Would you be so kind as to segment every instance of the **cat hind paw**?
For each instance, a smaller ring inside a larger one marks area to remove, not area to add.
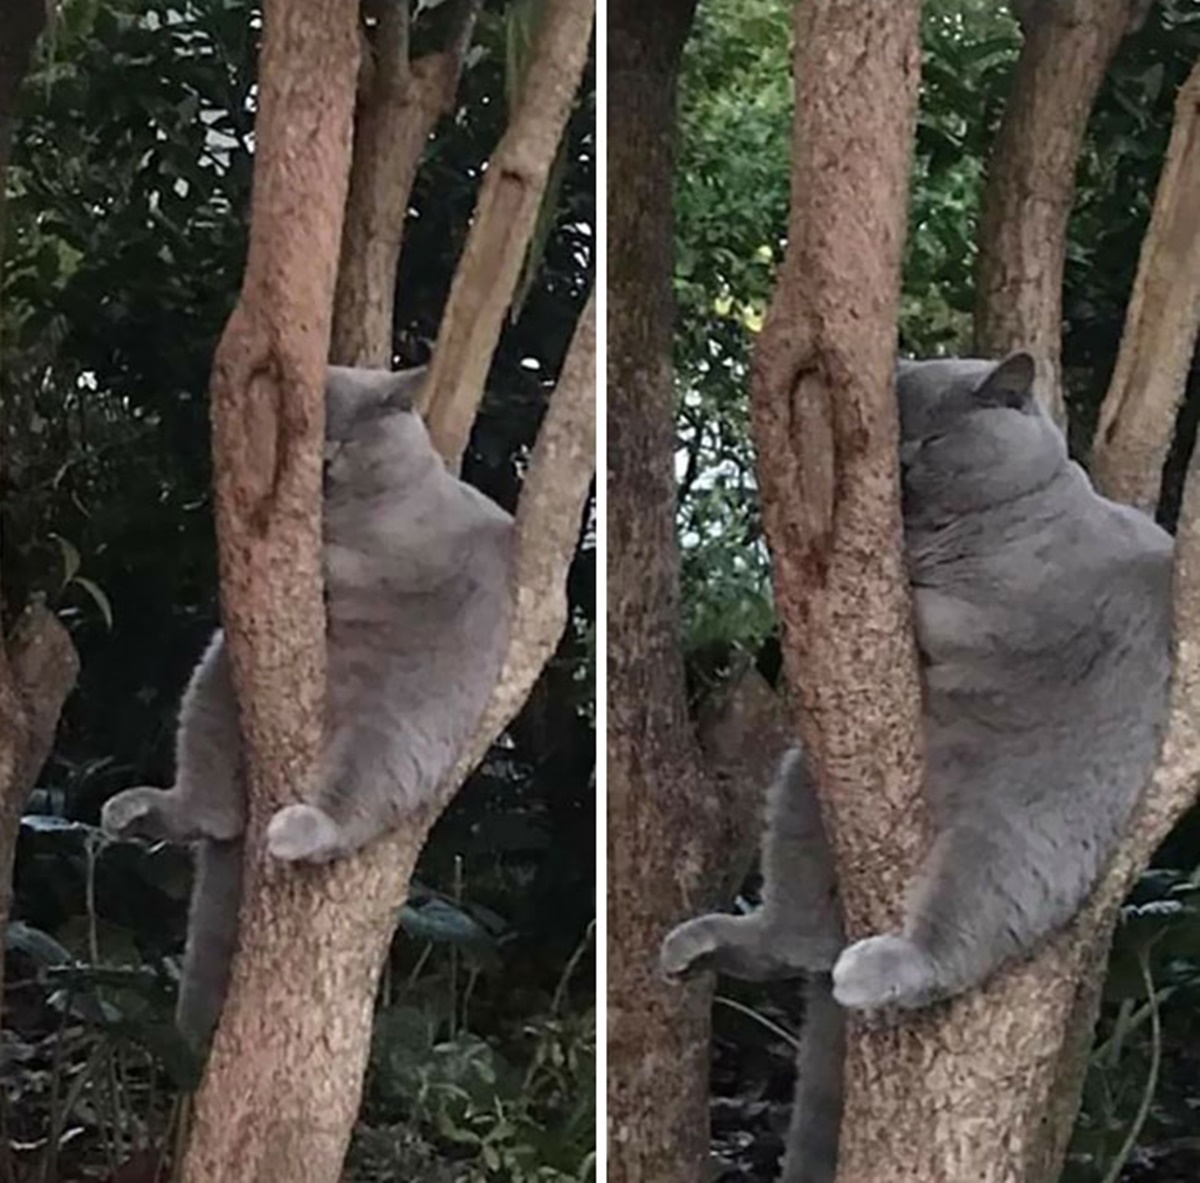
[[[307,804],[294,804],[280,809],[269,821],[267,831],[267,847],[270,855],[282,861],[326,862],[341,856],[344,852],[341,830],[335,821],[321,809]]]
[[[832,969],[834,997],[841,1006],[851,1009],[874,1009],[890,1006],[913,1008],[926,1005],[937,998],[937,978],[934,964],[926,952],[906,937],[895,935],[881,935],[858,941],[843,951]]]
[[[719,943],[706,916],[679,924],[667,934],[660,947],[659,964],[662,974],[669,980],[682,981],[708,967],[706,963],[718,949]]]
[[[101,827],[108,836],[116,838],[144,837],[157,838],[168,837],[168,828],[163,818],[160,799],[165,795],[162,791],[151,788],[134,788],[117,793],[105,803],[101,812]]]

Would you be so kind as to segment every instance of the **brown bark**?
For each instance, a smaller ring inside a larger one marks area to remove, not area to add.
[[[377,979],[417,855],[431,824],[464,776],[522,702],[565,626],[566,608],[562,590],[590,480],[594,409],[594,321],[585,318],[576,336],[531,462],[518,518],[517,607],[508,662],[479,732],[434,802],[406,828],[351,859],[326,868],[285,869],[258,862],[264,818],[305,786],[315,751],[323,629],[317,568],[321,388],[343,196],[346,192],[355,35],[353,10],[313,0],[306,17],[268,7],[252,240],[244,295],[219,350],[213,387],[225,610],[252,764],[250,838],[239,957],[197,1108],[196,1128],[185,1167],[186,1179],[331,1180],[337,1178],[357,1107],[368,1050]],[[356,215],[368,218],[362,234],[346,229],[342,315],[364,310],[360,335],[341,344],[344,358],[390,359],[390,314],[400,211],[383,209],[412,178],[399,175],[416,164],[410,125],[396,144],[383,145],[382,122],[360,124],[355,153],[394,150],[408,161],[359,161]],[[271,148],[299,125],[309,154]],[[278,215],[290,194],[303,201],[304,218]],[[467,4],[457,28],[464,39],[476,5]],[[304,178],[284,173],[297,160],[310,172]],[[277,94],[291,85],[286,110]]]
[[[609,7],[609,190],[621,197],[609,205],[608,223],[608,678],[608,1180],[612,1183],[692,1183],[705,1175],[708,1152],[708,1080],[711,977],[681,987],[663,982],[656,970],[659,943],[672,924],[718,903],[744,868],[736,852],[746,849],[764,782],[747,775],[706,775],[688,716],[679,628],[679,555],[675,529],[672,250],[672,207],[676,90],[681,49],[693,18],[694,0],[648,5],[637,0],[614,0]],[[713,764],[739,736],[754,732],[763,714],[750,698],[738,700],[706,726]],[[783,734],[773,751],[766,724],[758,733],[762,758],[777,757]]]
[[[369,53],[361,72],[355,118],[353,155],[336,290],[330,356],[335,363],[391,368],[395,280],[409,198],[425,147],[439,119],[452,110],[465,57],[482,0],[457,0],[443,49],[409,62],[409,8],[407,0],[376,0],[367,7],[377,21],[367,34]]]
[[[456,470],[465,447],[506,311],[511,303],[553,163],[586,62],[594,15],[595,0],[546,0],[528,70],[507,130],[490,159],[465,246],[451,288],[423,397],[435,446]]]
[[[9,637],[0,641],[0,935],[6,930],[12,899],[12,873],[20,819],[26,800],[49,754],[64,701],[74,686],[80,665],[70,635],[53,614],[41,604],[34,604],[23,612]],[[0,955],[0,998],[3,986],[3,959]]]
[[[1093,451],[1092,474],[1104,494],[1153,513],[1159,498],[1161,478],[1200,325],[1200,66],[1198,62],[1177,95],[1173,130],[1141,254],[1116,367],[1101,410]]]
[[[816,0],[797,6],[794,69],[796,95],[788,246],[753,362],[752,410],[765,529],[771,549],[788,684],[803,708],[798,729],[814,769],[834,853],[849,936],[895,929],[907,885],[926,840],[919,743],[920,697],[901,549],[897,420],[891,382],[909,170],[919,74],[919,4],[914,0],[866,11],[849,0]],[[845,1105],[838,1176],[841,1183],[906,1179],[945,1180],[983,1176],[938,1172],[913,1174],[908,1167],[930,1123],[913,1109],[932,1092],[920,1073],[923,1048],[911,1029],[879,1030],[852,1023],[847,1049]]]
[[[794,71],[797,84],[788,247],[755,355],[752,379],[753,420],[765,524],[772,555],[776,601],[782,624],[787,678],[803,708],[800,732],[819,778],[835,846],[847,919],[853,932],[891,927],[908,876],[924,844],[919,773],[919,696],[908,592],[900,549],[897,422],[892,387],[896,311],[918,73],[917,4],[912,0],[865,14],[852,0],[822,0],[798,6]]]
[[[845,0],[826,0],[800,7],[795,176],[789,248],[756,356],[753,390],[760,475],[790,682],[801,689],[806,713],[800,730],[816,766],[852,937],[891,927],[922,842],[911,736],[917,702],[899,568],[899,520],[895,497],[895,429],[889,372],[912,88],[913,6],[872,22],[823,20],[846,10]],[[1177,560],[1176,659],[1170,730],[1155,783],[1130,837],[1081,917],[1028,962],[1008,968],[979,991],[882,1029],[851,1023],[839,1180],[843,1183],[1045,1183],[1058,1177],[1077,1104],[1102,967],[1119,902],[1156,845],[1192,798],[1200,766],[1200,731],[1188,706],[1200,690],[1200,660],[1193,640],[1200,628],[1200,477],[1189,475]],[[904,37],[878,38],[884,19],[906,24]]]
[[[324,622],[320,554],[320,504],[325,372],[334,281],[348,176],[358,39],[356,7],[336,0],[266,0],[250,240],[243,290],[216,352],[212,383],[214,467],[223,618],[235,675],[248,768],[249,813],[239,955],[234,960],[229,994],[199,1093],[182,1176],[190,1182],[336,1180],[357,1107],[367,1039],[361,1034],[371,997],[351,994],[346,980],[375,970],[380,942],[347,939],[347,929],[369,930],[373,917],[349,902],[339,873],[292,871],[262,858],[264,822],[275,809],[292,802],[314,777],[319,751],[324,683]]]
[[[1077,163],[1090,112],[1109,63],[1125,35],[1145,14],[1141,0],[1047,0],[1022,6],[1025,39],[988,169],[982,207],[975,315],[975,347],[980,356],[1001,356],[1015,349],[1029,349],[1038,360],[1038,394],[1060,425],[1066,421],[1061,372],[1062,287],[1067,225],[1073,201]]]

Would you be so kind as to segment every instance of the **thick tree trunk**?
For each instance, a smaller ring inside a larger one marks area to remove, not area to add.
[[[674,529],[674,392],[672,370],[673,175],[677,77],[682,46],[693,19],[695,0],[676,0],[653,7],[635,0],[614,0],[609,6],[608,187],[621,198],[608,204],[608,494],[607,671],[608,929],[607,990],[609,1183],[691,1183],[704,1177],[708,1151],[708,1068],[711,979],[681,989],[667,985],[656,973],[658,945],[673,921],[699,910],[712,884],[710,869],[722,819],[704,806],[703,779],[687,714],[679,631],[679,555]]]
[[[983,201],[975,313],[975,349],[980,356],[1001,356],[1017,348],[1030,350],[1038,360],[1039,396],[1061,426],[1066,422],[1061,373],[1062,289],[1067,224],[1073,202],[1077,164],[1090,112],[1109,63],[1128,30],[1144,16],[1145,0],[1044,0],[1019,6],[1026,36],[988,169]]]
[[[753,418],[764,519],[773,562],[775,599],[782,624],[786,675],[803,708],[798,727],[814,770],[834,851],[849,936],[894,929],[913,868],[926,842],[919,756],[920,697],[902,552],[898,480],[898,432],[892,377],[908,178],[919,74],[919,2],[910,0],[866,12],[851,0],[815,0],[797,6],[794,71],[796,98],[788,247],[755,357],[752,379]],[[854,1023],[848,1045],[839,1181],[982,1178],[954,1172],[906,1173],[929,1122],[916,1120],[914,1093],[920,1094],[922,1046],[907,1032],[868,1030]]]
[[[1116,367],[1101,411],[1093,452],[1092,474],[1103,493],[1152,513],[1158,503],[1163,469],[1200,327],[1200,63],[1196,64],[1177,97],[1173,130],[1140,258]]]
[[[368,938],[385,917],[344,896],[344,872],[294,871],[263,857],[263,831],[271,812],[293,801],[315,777],[322,732],[324,657],[320,508],[325,373],[334,285],[350,161],[351,125],[359,46],[356,7],[333,0],[266,0],[260,71],[250,243],[242,294],[217,349],[212,380],[213,447],[223,620],[234,670],[248,770],[249,807],[239,945],[227,999],[199,1094],[182,1176],[189,1182],[336,1180],[358,1106],[372,995],[358,983],[373,981],[382,943]]]
[[[395,281],[409,199],[426,144],[439,119],[452,109],[463,64],[482,0],[457,0],[443,49],[409,62],[410,9],[407,0],[377,0],[369,6],[377,20],[368,35],[369,57],[363,62],[355,118],[353,158],[335,297],[330,357],[336,364],[391,367]]]
[[[492,356],[517,284],[557,150],[585,67],[595,10],[594,0],[546,0],[528,70],[507,130],[490,159],[462,257],[456,271],[422,399],[429,416],[433,443],[457,471],[474,419]]]
[[[683,987],[664,982],[657,973],[658,946],[671,925],[718,902],[738,879],[768,771],[740,766],[734,776],[718,771],[731,746],[742,757],[748,749],[770,765],[787,738],[783,723],[770,724],[771,695],[747,688],[705,728],[710,740],[709,765],[703,768],[687,710],[679,622],[679,555],[675,532],[673,337],[673,173],[677,78],[681,49],[693,18],[694,0],[648,5],[637,0],[616,0],[609,6],[609,190],[621,197],[609,205],[608,435],[608,935],[608,1183],[693,1183],[707,1174],[710,976]]]

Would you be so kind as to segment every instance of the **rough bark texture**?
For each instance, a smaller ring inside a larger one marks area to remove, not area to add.
[[[1145,15],[1142,0],[1044,0],[1019,6],[1025,39],[988,169],[983,201],[975,315],[975,349],[980,356],[1001,356],[1017,348],[1029,349],[1038,360],[1039,395],[1061,426],[1066,420],[1061,378],[1062,286],[1067,224],[1073,201],[1077,163],[1089,115],[1107,67],[1127,31]]]
[[[890,372],[891,336],[914,80],[915,4],[867,20],[844,0],[800,6],[795,180],[788,252],[760,345],[754,375],[755,423],[766,523],[774,557],[776,598],[785,629],[786,670],[806,709],[801,731],[816,764],[852,937],[891,926],[922,841],[913,749],[917,697],[901,583]],[[1083,914],[1031,961],[999,974],[982,990],[899,1024],[877,1028],[851,1023],[839,1182],[844,1183],[1046,1183],[1058,1177],[1074,1116],[1103,964],[1120,899],[1155,846],[1190,800],[1200,767],[1200,733],[1189,707],[1200,690],[1200,482],[1192,471],[1179,535],[1176,669],[1170,731],[1154,786],[1129,839]]]
[[[746,779],[705,775],[687,710],[679,629],[679,557],[675,528],[672,252],[672,207],[676,88],[681,49],[693,18],[694,0],[678,0],[652,5],[635,0],[614,0],[609,6],[608,187],[615,195],[608,212],[608,733],[608,960],[607,987],[609,1183],[693,1183],[707,1174],[709,1035],[712,978],[681,987],[663,982],[657,971],[658,946],[671,925],[719,902],[723,885],[744,869],[730,853],[744,848],[763,784]],[[719,746],[722,728],[711,731]]]
[[[1159,498],[1163,470],[1200,325],[1200,63],[1196,64],[1177,97],[1173,129],[1148,231],[1144,240],[1116,366],[1100,415],[1091,465],[1092,476],[1105,494],[1153,513]]]
[[[12,898],[12,873],[20,819],[26,800],[51,749],[62,707],[76,680],[80,664],[71,638],[55,616],[46,607],[35,603],[20,616],[9,638],[0,639],[0,937],[6,931]],[[0,950],[0,998],[3,990],[3,956]]]
[[[251,765],[251,812],[240,950],[201,1092],[184,1171],[185,1180],[330,1183],[338,1177],[361,1091],[378,976],[415,860],[435,815],[525,697],[566,622],[562,591],[590,478],[591,436],[594,432],[594,329],[578,332],[531,462],[519,523],[516,619],[506,668],[482,727],[433,805],[404,829],[352,859],[324,868],[281,868],[261,859],[262,829],[271,809],[302,796],[317,750],[324,627],[319,578],[319,507],[323,377],[342,209],[347,188],[357,35],[354,10],[327,0],[280,3],[266,11],[251,246],[243,295],[222,341],[214,367],[214,422],[223,600]],[[535,603],[524,603],[520,590],[528,581],[546,591]],[[360,282],[392,286],[395,276],[363,271]],[[378,319],[374,332],[388,333],[391,324]]]
[[[546,0],[526,77],[506,132],[490,159],[461,261],[456,271],[422,399],[429,414],[433,442],[456,470],[468,439],[495,346],[516,287],[553,162],[585,66],[595,9],[594,0]]]
[[[817,770],[838,858],[844,905],[852,932],[889,927],[924,841],[919,774],[919,696],[908,592],[901,556],[897,421],[891,382],[908,175],[918,78],[917,3],[912,0],[865,14],[852,0],[821,0],[798,6],[794,73],[797,83],[791,214],[786,255],[755,355],[752,379],[753,419],[765,524],[771,552],[788,681],[803,707],[801,735]]]
[[[355,118],[353,158],[335,297],[330,357],[335,363],[391,368],[395,280],[409,198],[426,143],[440,118],[452,111],[462,67],[482,0],[457,0],[443,49],[409,62],[409,6],[407,0],[375,0],[364,7],[376,20],[367,33],[367,52],[361,72]]]
[[[299,799],[313,778],[319,753],[324,683],[324,612],[322,599],[320,505],[325,373],[333,289],[347,186],[358,40],[356,7],[336,0],[269,0],[265,6],[250,243],[242,293],[216,351],[212,383],[213,444],[222,613],[233,665],[248,767],[249,813],[239,955],[234,960],[230,990],[199,1094],[183,1170],[184,1180],[331,1181],[337,1178],[358,1103],[372,995],[359,984],[375,971],[381,943],[369,937],[384,918],[348,895],[345,872],[293,871],[262,857],[265,821],[275,809]]]

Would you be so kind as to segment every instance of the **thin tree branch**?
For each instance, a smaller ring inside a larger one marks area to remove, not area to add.
[[[516,111],[490,160],[464,251],[452,284],[421,403],[436,447],[457,468],[482,396],[484,385],[506,312],[510,306],[550,172],[585,65],[594,16],[595,0],[547,0],[531,61]]]
[[[1061,375],[1062,290],[1067,223],[1073,200],[1078,159],[1090,112],[1109,64],[1135,16],[1135,0],[1044,0],[1013,5],[1026,34],[989,162],[982,204],[974,335],[979,356],[1001,356],[1017,348],[1030,350],[1038,359],[1038,394],[1060,426],[1067,422]]]
[[[410,195],[426,145],[439,119],[451,111],[482,0],[460,0],[447,26],[443,48],[410,64],[408,0],[373,0],[380,21],[369,41],[378,59],[373,68],[360,77],[351,175],[334,306],[330,355],[333,362],[390,368],[396,275]]]
[[[593,291],[580,316],[525,477],[517,513],[512,638],[504,669],[473,741],[451,777],[453,791],[524,702],[563,633],[567,621],[566,574],[578,542],[581,517],[594,472],[597,386],[595,300]]]
[[[1116,365],[1101,411],[1093,451],[1092,473],[1099,487],[1107,495],[1153,513],[1159,499],[1162,475],[1200,326],[1200,65],[1198,61],[1177,95],[1173,128],[1149,226],[1143,244]]]

